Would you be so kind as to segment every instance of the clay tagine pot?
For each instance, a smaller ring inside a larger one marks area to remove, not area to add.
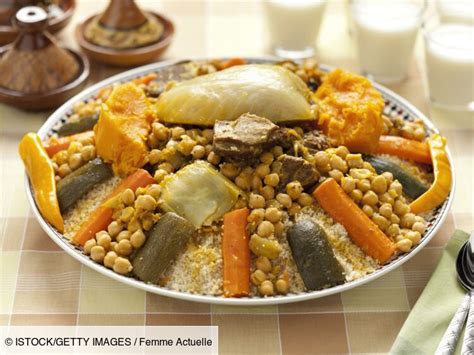
[[[143,12],[137,5],[134,0],[110,0],[108,7],[102,14],[92,16],[76,27],[76,38],[83,51],[93,60],[104,63],[117,66],[135,66],[155,61],[167,48],[171,42],[175,31],[173,23],[163,15],[153,12]]]
[[[89,74],[89,63],[86,57],[74,51],[60,47],[52,35],[46,31],[48,20],[47,14],[41,7],[25,7],[18,11],[15,17],[15,25],[20,33],[18,37],[13,44],[3,48],[0,54],[0,101],[15,106],[25,109],[37,110],[56,107],[63,103],[70,97],[80,91],[84,85]]]
[[[0,0],[0,46],[14,41],[18,35],[18,29],[13,24],[16,12],[26,6],[41,6],[48,14],[48,25],[47,29],[49,33],[54,33],[58,32],[66,26],[70,21],[75,9],[75,0],[4,0]]]

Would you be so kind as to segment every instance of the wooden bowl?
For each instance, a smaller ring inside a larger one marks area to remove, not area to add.
[[[87,57],[80,53],[69,49],[67,49],[76,59],[80,65],[79,75],[72,81],[63,86],[45,93],[33,94],[27,94],[17,91],[8,89],[0,86],[0,102],[26,110],[36,111],[49,109],[58,107],[68,100],[70,98],[81,91],[85,85],[90,71],[90,65]]]
[[[61,0],[59,5],[63,10],[62,16],[49,19],[47,30],[51,33],[56,33],[63,29],[70,21],[74,12],[76,3],[75,4],[75,0]],[[12,25],[10,26],[0,26],[0,45],[8,44],[14,41],[18,35],[18,30]]]
[[[160,14],[153,12],[146,12],[150,15],[154,16],[158,21],[162,23],[164,27],[164,31],[159,40],[148,45],[135,48],[125,49],[116,49],[100,46],[92,43],[85,38],[84,34],[84,30],[89,23],[98,15],[91,16],[82,23],[76,27],[76,39],[82,49],[92,60],[110,65],[123,67],[136,66],[152,62],[161,56],[170,44],[173,38],[175,30],[173,23],[167,18]]]

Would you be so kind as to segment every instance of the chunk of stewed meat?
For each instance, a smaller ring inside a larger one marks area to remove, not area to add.
[[[320,175],[316,168],[309,162],[302,158],[292,156],[284,154],[277,159],[281,162],[280,174],[280,178],[279,189],[284,189],[289,182],[296,180],[300,182],[303,187],[309,187],[315,184],[319,180]]]
[[[258,157],[267,149],[276,144],[278,137],[276,133],[279,127],[265,118],[250,114],[244,114],[234,121],[217,121],[214,126],[213,152],[221,156],[246,160]]]
[[[307,147],[310,152],[311,153],[315,153],[315,152],[324,150],[328,148],[329,148],[329,144],[327,136],[322,132],[318,130],[314,130],[309,132],[305,133],[302,139],[303,143],[304,146]]]

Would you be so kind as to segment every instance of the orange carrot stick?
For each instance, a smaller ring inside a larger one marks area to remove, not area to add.
[[[246,60],[242,58],[236,57],[234,58],[233,58],[219,62],[219,65],[220,69],[225,69],[229,68],[233,66],[246,64]]]
[[[155,73],[151,73],[136,79],[133,79],[132,82],[138,85],[142,84],[146,85],[157,78],[157,74]]]
[[[334,179],[329,178],[320,185],[313,193],[314,196],[325,211],[337,222],[344,226],[353,242],[357,245],[368,255],[374,258],[383,264],[392,256],[395,250],[394,244],[378,227],[351,199],[338,184]]]
[[[379,140],[379,144],[376,153],[379,154],[384,154],[393,155],[403,159],[409,159],[419,163],[430,164],[432,163],[429,147],[427,143],[408,139],[396,136],[381,136]]]
[[[64,150],[68,148],[71,142],[83,140],[91,138],[95,135],[93,131],[84,132],[68,136],[57,138],[53,138],[48,141],[44,143],[44,147],[49,156],[49,157],[53,157],[58,151]]]
[[[222,241],[223,262],[224,270],[224,283],[223,281],[224,295],[227,297],[237,297],[250,295],[250,260],[249,237],[247,231],[247,219],[250,211],[246,208],[236,210],[232,211],[224,215],[224,229]]]
[[[106,230],[108,225],[112,222],[113,209],[102,204],[94,211],[90,217],[81,227],[78,232],[74,235],[73,240],[74,243],[80,245],[84,245],[86,241],[93,238],[98,231]],[[156,182],[146,170],[140,169],[126,178],[110,193],[106,199],[106,201],[116,196],[128,188],[132,189],[134,191],[139,187],[143,187]]]

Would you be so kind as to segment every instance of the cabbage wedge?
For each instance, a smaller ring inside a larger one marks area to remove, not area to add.
[[[285,68],[274,65],[253,64],[236,66],[225,70],[202,76],[179,83],[161,95],[156,106],[156,115],[162,122],[211,126],[218,120],[234,120],[243,114],[249,113],[264,117],[274,122],[279,122],[301,120],[311,120],[316,119],[310,108],[311,93],[304,82],[296,75]]]

